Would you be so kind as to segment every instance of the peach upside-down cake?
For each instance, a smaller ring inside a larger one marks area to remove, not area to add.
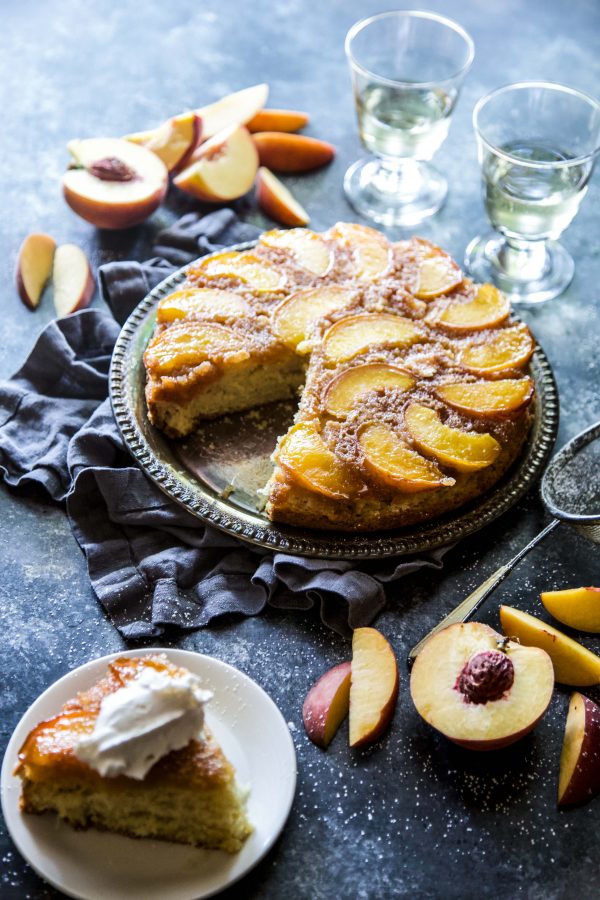
[[[218,253],[192,265],[182,286],[158,303],[156,330],[145,352],[147,406],[152,423],[174,438],[187,435],[203,420],[301,394],[295,421],[273,450],[274,471],[265,489],[267,515],[274,520],[302,526],[353,531],[385,529],[419,522],[456,508],[493,486],[519,454],[530,427],[534,386],[527,367],[535,345],[527,328],[511,319],[509,302],[494,286],[473,284],[443,250],[420,237],[392,244],[378,231],[361,225],[339,223],[321,235],[305,229],[266,232],[251,251]]]

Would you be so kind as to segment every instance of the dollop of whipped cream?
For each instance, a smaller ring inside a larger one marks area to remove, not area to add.
[[[103,698],[93,732],[81,737],[74,751],[77,757],[104,777],[124,775],[141,781],[157,761],[172,751],[182,748],[201,733],[204,722],[204,706],[212,698],[212,693],[202,689],[200,680],[191,673],[175,676],[146,667],[140,675],[123,687]]]

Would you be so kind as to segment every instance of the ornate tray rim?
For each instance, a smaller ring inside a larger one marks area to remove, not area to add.
[[[549,361],[538,344],[532,360],[532,375],[535,381],[537,401],[534,423],[522,456],[496,485],[476,502],[421,525],[388,532],[353,534],[304,529],[272,522],[259,513],[252,514],[218,496],[199,481],[193,489],[182,479],[168,460],[160,458],[145,438],[132,403],[132,385],[142,357],[135,357],[133,345],[140,329],[161,299],[175,289],[184,279],[194,261],[166,277],[136,307],[123,326],[114,348],[109,375],[109,392],[116,421],[126,445],[146,475],[173,500],[207,524],[260,548],[290,554],[316,558],[354,560],[378,559],[426,552],[452,543],[481,529],[504,513],[523,497],[539,478],[552,451],[558,430],[559,412],[558,390]],[[256,240],[226,247],[217,252],[251,250]]]

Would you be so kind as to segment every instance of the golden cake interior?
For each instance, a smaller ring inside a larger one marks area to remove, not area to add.
[[[141,781],[124,776],[103,777],[77,758],[74,751],[79,738],[93,730],[102,699],[125,685],[147,667],[175,676],[185,674],[184,670],[171,664],[162,656],[137,658],[122,657],[110,663],[107,675],[90,689],[65,704],[57,716],[38,725],[30,732],[20,751],[16,773],[22,780],[21,810],[26,813],[54,812],[70,825],[79,828],[93,827],[139,838],[154,838],[234,853],[239,851],[252,829],[246,817],[244,792],[237,786],[234,769],[217,743],[206,729],[202,740],[193,740],[181,750],[173,751],[158,761]]]
[[[221,253],[192,265],[182,286],[159,303],[155,331],[144,356],[147,375],[146,398],[150,420],[171,437],[184,437],[203,420],[301,394],[294,423],[274,449],[274,471],[265,491],[269,518],[287,523],[327,529],[369,531],[413,524],[454,509],[493,486],[519,454],[530,427],[533,383],[527,369],[535,344],[527,328],[511,319],[510,303],[494,286],[473,284],[446,253],[426,240],[415,238],[393,244],[373,228],[340,222],[322,235],[303,229],[266,232],[251,251]]]

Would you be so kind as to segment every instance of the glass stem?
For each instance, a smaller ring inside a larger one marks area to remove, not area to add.
[[[547,268],[547,254],[545,241],[529,241],[506,237],[504,243],[498,253],[498,264],[503,273],[514,279],[526,282],[534,281],[543,278]]]
[[[382,158],[380,162],[380,187],[386,192],[403,201],[409,201],[418,195],[422,179],[422,174],[418,162],[409,158],[398,159]]]

